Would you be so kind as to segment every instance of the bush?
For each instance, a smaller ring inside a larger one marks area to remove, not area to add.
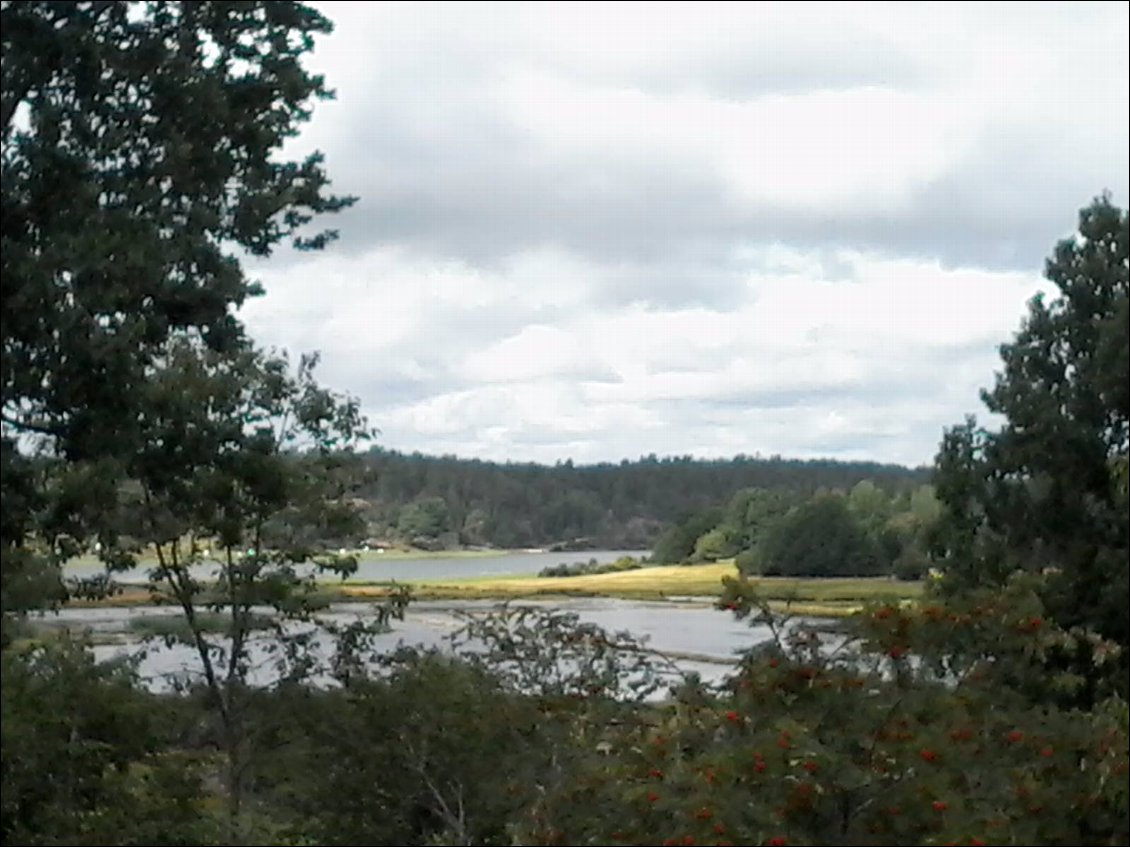
[[[735,564],[738,570],[741,574],[749,576],[760,574],[761,562],[760,558],[755,549],[748,549],[740,552],[735,559]]]
[[[562,563],[544,568],[539,572],[538,577],[569,577],[593,574],[616,572],[642,568],[641,560],[628,556],[623,556],[614,561],[601,564],[594,557],[587,562],[575,562],[571,564]]]
[[[1087,713],[1037,704],[1000,680],[1035,668],[1030,655],[1071,634],[1052,631],[1034,612],[1039,600],[1020,585],[1007,597],[982,597],[971,607],[875,605],[860,620],[860,632],[833,652],[825,649],[826,637],[786,625],[757,603],[749,583],[733,580],[721,604],[774,629],[776,644],[749,652],[738,672],[720,692],[692,682],[680,689],[674,703],[608,730],[603,753],[577,762],[578,772],[524,817],[518,842],[532,844],[1091,844],[1128,843],[1127,706],[1116,698]],[[988,644],[997,644],[997,655],[985,657]]]

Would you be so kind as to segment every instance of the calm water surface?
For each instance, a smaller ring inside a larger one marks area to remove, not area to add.
[[[601,563],[611,562],[627,554],[638,558],[648,555],[648,551],[617,551],[601,550],[559,553],[518,551],[466,556],[440,556],[421,558],[406,558],[386,557],[374,551],[363,552],[358,568],[350,581],[420,580],[449,579],[536,574],[544,568],[560,564],[595,559]],[[101,571],[101,565],[91,562],[69,564],[66,569],[69,576],[90,577]],[[115,577],[118,581],[133,584],[146,582],[146,567],[139,567],[135,571]],[[212,579],[217,566],[205,564],[194,569],[194,576],[199,579]]]
[[[551,600],[522,600],[520,605],[563,610],[576,613],[581,621],[594,623],[609,631],[627,630],[651,648],[674,658],[682,670],[694,670],[707,679],[718,679],[733,669],[738,652],[770,639],[769,630],[735,620],[731,614],[715,610],[706,601],[662,602],[638,601],[609,598],[572,598]],[[99,643],[94,652],[101,659],[134,654],[142,655],[139,671],[152,688],[165,688],[175,678],[191,677],[199,672],[199,663],[192,649],[178,645],[167,647],[154,641],[144,646],[130,630],[131,619],[180,614],[174,607],[153,607],[69,609],[42,617],[43,622],[91,632]],[[499,605],[496,601],[423,601],[410,604],[405,621],[395,622],[393,631],[379,637],[379,645],[390,650],[401,644],[450,649],[449,636],[463,625],[465,615],[488,612]],[[371,615],[373,606],[363,603],[342,603],[331,607],[330,616],[342,622]],[[263,642],[253,662],[256,667],[253,677],[258,684],[269,684],[276,674]]]

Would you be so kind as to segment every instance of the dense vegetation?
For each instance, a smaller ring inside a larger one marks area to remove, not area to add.
[[[664,531],[655,544],[651,559],[660,564],[714,561],[735,556],[742,573],[769,576],[810,576],[815,577],[893,575],[907,579],[923,578],[929,567],[927,547],[939,524],[941,505],[929,483],[911,488],[905,484],[888,493],[867,478],[846,490],[822,488],[809,496],[795,490],[744,489],[736,493],[724,508],[714,508],[695,513]]]
[[[369,434],[354,401],[318,387],[312,360],[258,350],[228,309],[254,292],[231,248],[263,254],[286,236],[319,248],[329,236],[298,233],[311,216],[348,202],[327,196],[320,158],[282,162],[277,153],[325,90],[300,61],[329,22],[308,7],[287,2],[153,4],[2,2],[3,108],[2,637],[0,648],[0,839],[6,844],[1128,844],[1128,761],[1128,320],[1130,223],[1105,197],[1081,211],[1078,235],[1059,243],[1046,269],[1058,295],[1034,301],[986,401],[1006,422],[990,432],[971,419],[944,434],[931,489],[910,472],[821,464],[802,483],[790,462],[652,462],[598,469],[485,468],[506,496],[482,495],[504,511],[533,489],[519,520],[589,490],[619,518],[664,520],[693,507],[665,539],[675,558],[715,558],[734,551],[757,572],[876,570],[903,561],[938,569],[921,603],[873,603],[842,632],[813,631],[771,615],[749,579],[728,579],[719,606],[774,633],[718,687],[684,675],[624,633],[607,633],[558,611],[515,608],[469,620],[454,654],[375,651],[371,637],[401,611],[407,598],[394,592],[354,622],[327,616],[306,564],[345,574],[355,563],[326,549],[326,540],[363,530],[367,473],[354,452]],[[142,689],[129,663],[96,663],[88,644],[30,629],[27,614],[66,599],[59,568],[75,552],[95,549],[111,572],[135,567],[142,550],[159,557],[150,577],[176,605],[185,626],[153,634],[190,643],[203,674],[162,694]],[[465,531],[475,497],[451,500],[449,478],[407,482],[374,498],[405,537]],[[589,526],[565,515],[517,530],[507,539],[580,536]],[[665,464],[678,474],[693,497],[662,490]],[[252,666],[271,668],[273,685],[253,686]],[[447,460],[406,459],[403,466],[425,471]],[[206,584],[192,567],[207,560],[216,575]]]
[[[695,513],[725,503],[736,490],[754,487],[806,497],[825,488],[848,488],[868,478],[890,491],[906,491],[927,479],[928,471],[866,462],[808,461],[740,456],[726,461],[647,457],[634,461],[583,466],[566,462],[551,466],[408,455],[373,447],[365,459],[375,478],[359,490],[368,503],[365,513],[374,536],[430,547],[481,545],[509,548],[558,546],[570,549],[649,549],[664,528]]]

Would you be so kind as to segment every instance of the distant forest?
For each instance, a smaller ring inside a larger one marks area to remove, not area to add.
[[[505,548],[542,547],[557,549],[649,549],[664,529],[702,511],[727,503],[738,490],[753,488],[785,491],[808,498],[821,490],[846,490],[867,479],[889,494],[904,494],[928,481],[931,470],[868,462],[848,462],[739,456],[728,460],[704,460],[687,457],[659,458],[653,455],[634,461],[579,466],[568,462],[552,465],[504,463],[409,454],[374,447],[365,458],[371,476],[359,493],[365,501],[371,536],[438,550],[477,545]]]

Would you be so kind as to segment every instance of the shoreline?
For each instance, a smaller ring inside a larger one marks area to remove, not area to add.
[[[604,597],[628,600],[671,602],[712,602],[723,592],[723,578],[739,575],[732,562],[687,566],[656,566],[624,571],[567,577],[543,577],[524,575],[412,580],[321,582],[318,589],[326,603],[379,601],[395,588],[409,588],[413,600],[542,600]],[[922,584],[881,578],[770,578],[752,579],[773,610],[822,617],[846,617],[859,611],[868,601],[912,601],[921,595]],[[122,585],[118,593],[102,599],[69,601],[64,608],[101,608],[169,605],[170,599],[144,585]]]

